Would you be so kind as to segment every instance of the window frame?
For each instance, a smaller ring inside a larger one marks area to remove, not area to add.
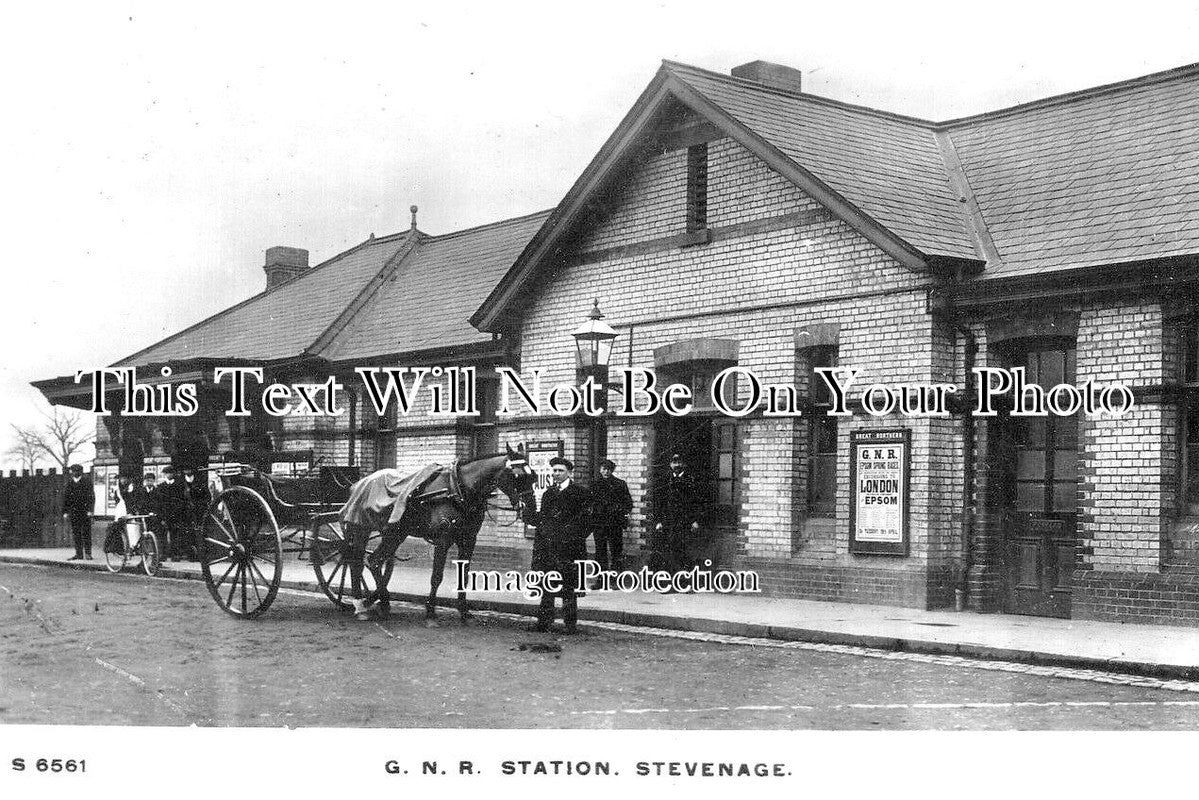
[[[837,500],[839,480],[838,463],[840,436],[839,418],[826,413],[832,408],[832,396],[824,382],[816,372],[818,368],[834,368],[838,366],[838,346],[829,344],[813,345],[805,350],[808,378],[808,404],[810,408],[807,430],[807,458],[805,510],[809,517],[835,518],[837,513]],[[817,489],[831,476],[832,487],[831,497],[819,500]],[[833,444],[831,449],[820,449],[820,443],[831,438]],[[826,474],[818,481],[818,473],[823,470]]]

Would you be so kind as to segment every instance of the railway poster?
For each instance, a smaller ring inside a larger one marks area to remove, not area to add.
[[[908,516],[910,445],[910,429],[855,431],[851,436],[851,479],[852,485],[850,542],[851,552],[908,555]]]

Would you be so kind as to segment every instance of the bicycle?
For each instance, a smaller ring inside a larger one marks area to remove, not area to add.
[[[132,558],[140,557],[142,568],[147,576],[155,576],[161,563],[158,538],[155,533],[147,529],[147,520],[155,515],[132,515],[123,518],[124,524],[121,528],[121,552],[115,553],[110,552],[105,547],[105,561],[107,570],[112,573],[119,573]]]

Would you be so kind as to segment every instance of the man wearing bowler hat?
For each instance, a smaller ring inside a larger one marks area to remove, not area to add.
[[[69,467],[70,477],[65,488],[63,499],[63,514],[70,520],[76,554],[67,560],[92,560],[91,519],[95,503],[94,487],[90,478],[84,478],[84,471],[82,465],[74,464]]]
[[[571,480],[573,462],[561,457],[554,457],[550,461],[552,483],[542,495],[540,512],[530,503],[526,505],[525,522],[537,528],[533,550],[533,569],[545,572],[556,571],[561,577],[562,590],[558,593],[542,592],[537,623],[533,629],[539,632],[549,632],[554,616],[554,596],[562,596],[562,611],[566,634],[577,633],[577,561],[586,559],[587,514],[590,494]]]

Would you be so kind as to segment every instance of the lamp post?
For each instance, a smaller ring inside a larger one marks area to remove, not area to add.
[[[581,385],[588,377],[593,378],[598,389],[597,404],[602,414],[590,419],[589,431],[590,435],[589,449],[591,454],[589,473],[593,483],[598,473],[598,462],[607,457],[607,434],[604,414],[607,404],[609,365],[613,343],[619,334],[603,321],[604,316],[598,306],[598,299],[595,299],[586,321],[572,332],[576,344],[577,374]]]

